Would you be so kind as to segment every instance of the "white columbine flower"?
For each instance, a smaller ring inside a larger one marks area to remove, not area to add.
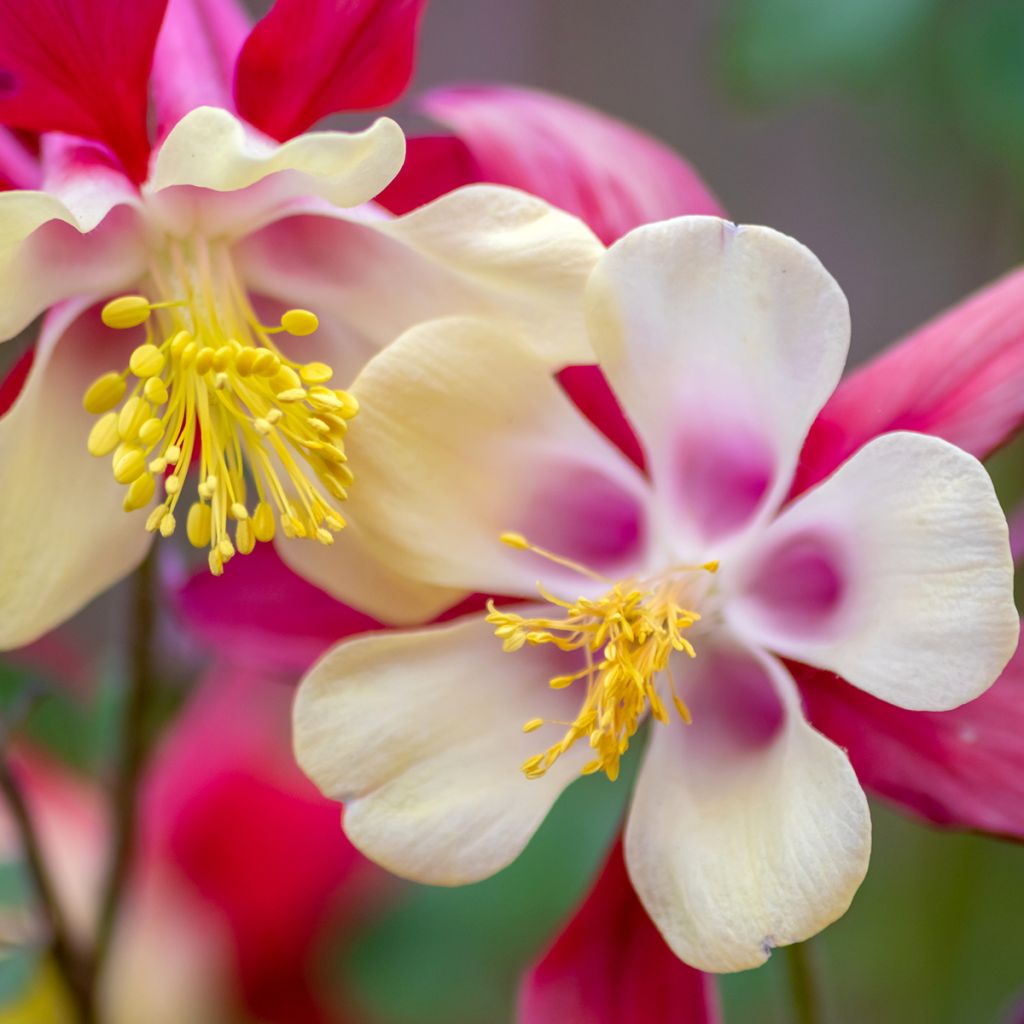
[[[346,803],[344,828],[361,851],[397,873],[429,883],[458,884],[486,877],[515,859],[564,787],[581,772],[617,776],[620,758],[646,717],[654,719],[625,830],[628,873],[648,911],[678,956],[705,970],[726,971],[756,966],[775,946],[805,939],[844,913],[866,870],[871,837],[867,803],[844,752],[808,725],[786,658],[833,671],[875,696],[908,709],[949,709],[976,697],[994,681],[1015,647],[1018,632],[1006,524],[985,469],[973,457],[936,438],[904,432],[878,437],[812,491],[786,501],[803,438],[840,377],[848,346],[848,310],[842,291],[807,249],[775,231],[694,216],[640,228],[610,248],[590,277],[585,309],[596,356],[643,444],[645,471],[628,461],[564,398],[529,338],[477,319],[450,320],[412,329],[357,379],[353,389],[366,411],[352,453],[367,468],[350,508],[371,544],[395,569],[439,585],[520,598],[439,626],[343,642],[314,667],[302,685],[294,715],[299,762],[325,793]]]
[[[277,145],[220,108],[200,107],[183,116],[154,153],[146,182],[135,187],[99,145],[57,135],[44,136],[44,190],[0,193],[0,339],[10,338],[48,308],[31,371],[15,405],[0,418],[0,565],[0,648],[24,644],[63,619],[140,562],[155,532],[168,537],[182,527],[218,575],[233,556],[275,537],[292,566],[341,598],[414,616],[446,604],[444,589],[409,585],[375,564],[355,537],[331,544],[344,521],[340,507],[354,478],[344,445],[357,404],[343,386],[380,349],[417,321],[458,312],[507,316],[552,336],[574,335],[585,357],[585,336],[573,290],[580,291],[602,247],[582,223],[521,192],[484,185],[462,189],[397,220],[368,203],[399,171],[406,147],[399,127],[386,118],[361,133],[313,132]]]

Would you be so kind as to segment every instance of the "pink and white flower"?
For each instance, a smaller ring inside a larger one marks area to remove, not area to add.
[[[978,696],[995,680],[1018,643],[1007,527],[989,478],[975,458],[935,437],[899,432],[876,437],[820,485],[786,504],[805,435],[839,380],[849,341],[847,301],[811,252],[775,231],[691,216],[637,229],[612,246],[589,278],[585,304],[593,351],[644,446],[643,472],[588,423],[560,392],[533,339],[490,321],[460,318],[414,327],[366,368],[352,388],[367,411],[353,449],[367,469],[349,510],[370,546],[393,568],[434,584],[530,600],[421,631],[365,637],[336,647],[306,677],[295,708],[295,745],[300,764],[328,796],[346,801],[345,832],[363,852],[395,872],[426,882],[455,885],[488,876],[516,858],[560,792],[581,771],[617,776],[619,759],[644,719],[655,718],[625,833],[626,865],[641,900],[677,956],[707,971],[756,966],[777,946],[805,939],[844,913],[866,870],[871,833],[866,801],[845,753],[808,724],[786,658],[832,672],[890,704],[915,711],[954,708]]]
[[[602,247],[583,223],[522,192],[486,186],[463,189],[399,219],[370,203],[401,167],[405,143],[398,125],[384,117],[359,133],[315,132],[288,138],[340,104],[360,108],[393,99],[408,78],[419,1],[307,5],[282,0],[249,36],[233,4],[188,0],[144,0],[118,20],[88,4],[51,0],[29,16],[20,5],[0,3],[0,122],[43,134],[37,188],[0,192],[0,339],[11,338],[47,310],[31,369],[13,406],[0,419],[0,476],[7,497],[0,508],[0,648],[25,644],[65,618],[141,561],[156,531],[168,537],[181,525],[218,575],[231,557],[275,537],[292,565],[339,597],[423,616],[447,604],[449,593],[433,586],[414,587],[375,565],[355,535],[332,547],[352,473],[343,440],[357,405],[334,384],[347,382],[381,348],[418,321],[455,313],[506,316],[535,325],[539,336],[576,336],[581,357],[588,351],[575,298]],[[145,114],[150,63],[159,143],[150,153]],[[0,175],[23,181],[33,175],[4,159]],[[80,89],[54,66],[81,70]],[[5,136],[0,158],[17,143]]]

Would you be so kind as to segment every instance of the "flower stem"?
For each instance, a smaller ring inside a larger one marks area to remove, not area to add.
[[[824,1016],[807,943],[797,943],[785,947],[784,952],[788,970],[789,985],[793,1007],[795,1024],[823,1024]]]
[[[131,642],[131,663],[127,693],[122,714],[119,766],[113,792],[113,838],[108,870],[102,894],[92,966],[94,987],[98,981],[108,958],[117,920],[122,907],[125,888],[130,876],[137,846],[138,792],[147,754],[147,732],[149,712],[155,690],[153,664],[155,556],[152,550],[135,574],[134,615]]]
[[[50,952],[55,966],[63,980],[80,1024],[94,1024],[91,976],[89,969],[72,939],[48,869],[36,828],[19,780],[5,757],[0,757],[0,786],[18,832],[27,869],[32,880],[39,904],[49,929]]]

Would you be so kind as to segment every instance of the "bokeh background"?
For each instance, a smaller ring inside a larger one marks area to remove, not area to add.
[[[452,81],[506,81],[552,89],[622,117],[668,142],[693,162],[736,220],[773,225],[808,244],[836,276],[851,301],[854,329],[853,361],[862,360],[1024,257],[1024,4],[1018,0],[633,0],[433,0],[424,22],[417,78],[396,114],[409,132],[428,127],[415,110],[415,93]],[[1024,1017],[1024,847],[990,838],[939,832],[876,803],[872,870],[848,915],[809,945],[831,1024],[1018,1024]],[[355,925],[341,910],[315,945],[316,976],[355,1016],[336,1014],[339,1024],[358,1019],[379,1024],[504,1024],[511,1021],[516,981],[581,897],[621,819],[628,786],[589,777],[572,786],[520,861],[488,883],[450,891],[395,883]],[[103,597],[70,625],[58,648],[0,662],[0,694],[13,701],[28,681],[52,685],[52,695],[28,723],[36,742],[80,772],[100,773],[116,721],[128,596],[123,588]],[[760,970],[722,979],[727,1021],[779,1024],[792,1020],[784,963],[778,955]],[[185,698],[188,678],[211,654],[197,645],[166,645],[177,653],[161,664],[167,718]],[[1008,508],[1020,497],[1024,465],[1019,449],[1009,449],[993,465]],[[61,651],[97,651],[101,686],[66,686],[62,672],[76,662]],[[0,864],[0,910],[26,900],[23,880]],[[14,957],[0,960],[0,999],[25,983],[27,967]],[[300,852],[279,870],[304,871]],[[280,886],[280,878],[266,877],[253,884]]]

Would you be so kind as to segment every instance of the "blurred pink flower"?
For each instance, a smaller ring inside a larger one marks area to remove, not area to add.
[[[551,946],[524,977],[519,994],[517,1024],[718,1024],[722,1020],[713,978],[686,965],[670,950],[636,897],[627,873],[621,847],[617,842],[592,890]]]
[[[109,0],[39,0],[30,13],[16,0],[0,2],[0,124],[33,132],[64,132],[106,144],[135,183],[145,180],[151,145],[147,126],[148,86],[151,80],[160,133],[164,133],[191,109],[208,104],[238,111],[249,124],[280,141],[299,134],[325,115],[338,110],[360,110],[387,105],[403,92],[411,76],[417,28],[426,0],[355,0],[346,4],[279,0],[251,31],[243,7],[234,0],[138,0],[112,8]],[[0,169],[17,163],[17,154],[5,160],[6,146],[0,140]]]
[[[348,845],[337,842],[338,807],[321,798],[293,765],[288,753],[288,687],[249,668],[223,667],[212,669],[155,754],[145,781],[141,851],[127,891],[101,1001],[113,1024],[205,1024],[217,1024],[238,1011],[268,1024],[347,1024],[362,1018],[344,1003],[344,991],[326,992],[316,973],[321,939],[342,940],[386,895],[389,880]],[[58,888],[75,934],[86,941],[92,931],[107,839],[102,795],[93,785],[33,756],[17,762]],[[18,840],[1,814],[3,849],[12,852]]]
[[[226,662],[212,668],[169,733],[152,765],[146,797],[145,839],[148,856],[168,864],[194,890],[202,904],[226,926],[233,955],[235,981],[242,1006],[255,1018],[273,1024],[305,1024],[340,1019],[327,1006],[315,975],[318,942],[328,934],[341,939],[384,895],[390,881],[351,847],[337,842],[338,808],[321,797],[296,768],[289,753],[288,724],[291,689],[270,674]]]

